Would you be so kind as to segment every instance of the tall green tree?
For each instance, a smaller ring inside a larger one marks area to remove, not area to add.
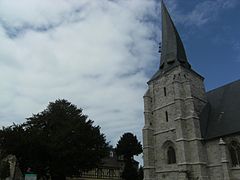
[[[143,180],[144,178],[144,174],[143,167],[141,165],[140,168],[138,170],[138,180]]]
[[[139,179],[138,168],[136,164],[136,161],[134,161],[134,155],[138,155],[142,153],[142,146],[140,141],[138,141],[136,136],[131,133],[127,132],[129,133],[124,133],[118,142],[116,148],[116,152],[118,156],[123,156],[125,164],[124,169],[122,173],[122,178],[126,180],[137,180]]]
[[[133,163],[130,161],[126,161],[125,164],[124,169],[122,173],[122,178],[125,180],[136,180],[140,179],[138,177],[138,171],[137,167],[135,167]]]
[[[142,146],[140,141],[138,141],[136,136],[129,132],[128,133],[124,133],[118,142],[116,148],[116,153],[119,155],[123,155],[124,159],[128,160],[132,159],[134,155],[138,155],[142,153]]]
[[[93,126],[93,121],[88,119],[88,117],[82,113],[82,109],[80,109],[66,100],[57,100],[49,104],[45,110],[28,118],[26,122],[20,125],[16,125],[1,130],[0,146],[5,150],[5,154],[10,153],[15,155],[19,161],[20,166],[23,171],[30,168],[35,172],[41,175],[51,174],[52,180],[64,180],[68,176],[78,175],[83,170],[87,170],[96,167],[100,160],[108,154],[108,143],[106,143],[105,136],[100,131],[100,126]]]

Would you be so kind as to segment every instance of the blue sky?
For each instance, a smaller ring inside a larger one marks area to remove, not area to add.
[[[173,15],[178,29],[184,42],[185,47],[190,62],[195,70],[203,76],[205,77],[205,85],[207,90],[213,89],[235,80],[239,80],[240,74],[239,68],[240,66],[240,24],[238,21],[240,5],[240,1],[234,0],[220,0],[208,1],[189,0],[185,1],[176,1],[179,3],[170,11]],[[185,17],[193,14],[197,16],[195,18]],[[187,18],[183,22],[182,17]]]
[[[147,82],[158,69],[160,56],[158,52],[158,44],[161,38],[161,32],[160,1],[150,0],[110,0],[20,0],[0,0],[0,7],[0,98],[0,125],[4,126],[23,122],[28,117],[43,110],[49,102],[60,98],[65,98],[83,109],[85,114],[89,115],[96,125],[100,125],[108,140],[114,145],[124,132],[132,132],[142,139],[141,130],[144,124],[143,113],[143,95],[147,88]],[[194,70],[205,77],[206,90],[210,90],[240,78],[240,25],[238,18],[240,14],[240,0],[165,0],[167,6],[184,43],[188,59]]]

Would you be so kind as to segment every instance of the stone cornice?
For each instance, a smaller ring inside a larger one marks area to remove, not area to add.
[[[157,135],[169,132],[170,131],[175,131],[177,129],[173,128],[171,128],[169,129],[161,131],[158,131],[153,134],[156,135]]]
[[[164,108],[174,104],[176,103],[173,101],[171,102],[166,104],[162,106],[158,107],[154,109],[153,108],[153,112]]]
[[[149,146],[144,146],[143,149],[154,149],[154,146],[151,146],[147,145]]]
[[[175,120],[174,118],[175,121],[182,120],[196,119],[199,119],[199,117],[190,115],[191,116],[183,117],[177,117]]]
[[[189,142],[194,141],[202,141],[204,139],[202,138],[194,138],[190,139],[180,138],[181,139],[177,139],[176,142],[185,141]]]
[[[153,166],[144,166],[143,169],[155,169],[155,167]]]
[[[178,163],[178,166],[187,165],[207,165],[207,163],[205,162],[181,162],[183,163]]]

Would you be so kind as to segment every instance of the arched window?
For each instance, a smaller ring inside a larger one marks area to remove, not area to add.
[[[169,147],[168,148],[167,152],[168,164],[175,164],[176,162],[176,156],[174,148],[171,146]]]
[[[236,141],[232,141],[229,148],[231,158],[232,164],[233,167],[240,166],[240,144],[237,142]]]

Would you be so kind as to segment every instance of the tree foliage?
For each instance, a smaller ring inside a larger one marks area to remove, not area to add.
[[[138,141],[136,136],[131,133],[127,132],[129,133],[124,133],[118,142],[116,147],[116,151],[118,155],[123,155],[124,159],[129,159],[133,158],[134,155],[138,155],[138,154],[142,153],[142,147],[141,142]]]
[[[137,167],[134,167],[133,163],[130,162],[132,161],[126,161],[125,164],[124,169],[122,173],[122,178],[125,180],[138,180],[138,172]]]
[[[55,179],[59,180],[63,179],[67,176],[78,175],[81,170],[87,170],[96,167],[102,158],[108,154],[108,145],[106,142],[105,137],[100,131],[100,126],[93,126],[93,121],[88,119],[88,117],[82,113],[82,109],[78,109],[77,107],[66,100],[56,100],[55,102],[51,102],[45,110],[28,118],[26,122],[20,125],[14,125],[4,128],[0,131],[0,145],[5,154],[14,154],[19,161],[19,165],[23,171],[30,167],[35,172],[41,175],[51,174],[53,180]]]
[[[8,161],[6,161],[2,160],[0,163],[0,179],[4,179],[10,176],[10,165]]]
[[[138,172],[138,164],[136,164],[136,162],[133,157],[135,155],[140,155],[138,154],[142,153],[142,146],[140,142],[138,141],[136,136],[131,133],[124,133],[118,142],[116,147],[116,151],[119,156],[123,156],[125,164],[124,169],[122,173],[122,178],[126,180],[138,180],[141,175]]]
[[[141,165],[140,168],[138,170],[138,180],[143,180],[144,178],[144,174],[143,167]]]

